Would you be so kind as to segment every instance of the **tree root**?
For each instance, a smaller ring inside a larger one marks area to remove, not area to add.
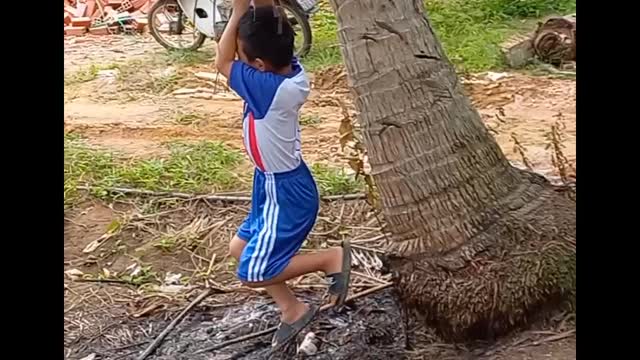
[[[566,187],[555,187],[549,184],[537,184],[539,180],[525,174],[524,179],[542,187],[536,200],[523,204],[517,208],[509,207],[505,214],[466,244],[443,255],[430,257],[418,256],[399,258],[391,257],[389,266],[393,270],[399,295],[404,305],[416,310],[424,317],[428,325],[433,326],[443,338],[454,341],[474,339],[484,339],[503,334],[516,327],[527,323],[532,317],[549,308],[556,308],[564,304],[575,305],[576,271],[575,203],[574,189]]]

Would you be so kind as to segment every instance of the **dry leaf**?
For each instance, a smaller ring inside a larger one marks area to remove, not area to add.
[[[107,232],[97,239],[88,244],[83,250],[83,253],[89,253],[95,250],[100,246],[107,240],[112,237],[121,230],[122,224],[119,220],[114,220],[108,225]]]
[[[70,279],[75,280],[80,279],[84,274],[82,271],[74,268],[75,269],[72,269],[65,271],[65,275],[67,275]]]
[[[160,303],[155,303],[146,307],[140,311],[131,315],[131,316],[135,318],[139,318],[148,315],[154,311],[154,310],[165,307],[166,306]]]
[[[198,89],[182,88],[180,89],[178,89],[172,92],[172,95],[184,95],[193,94],[198,92]]]

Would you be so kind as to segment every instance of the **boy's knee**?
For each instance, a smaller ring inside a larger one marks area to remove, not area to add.
[[[230,255],[238,261],[239,261],[242,253],[246,244],[246,242],[242,240],[236,235],[232,239],[229,244],[229,251]]]

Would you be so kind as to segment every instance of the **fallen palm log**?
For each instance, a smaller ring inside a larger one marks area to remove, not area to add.
[[[565,62],[576,61],[576,14],[570,16],[549,18],[545,23],[540,23],[533,37],[533,48],[538,59],[553,65],[559,65]]]
[[[518,35],[511,38],[501,46],[504,54],[507,65],[513,68],[519,68],[525,66],[535,59],[555,66],[559,66],[565,63],[576,61],[576,14],[560,17],[553,17],[539,23],[537,29],[532,33],[528,35]]]

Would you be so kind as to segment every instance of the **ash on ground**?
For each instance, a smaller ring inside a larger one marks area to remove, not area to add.
[[[274,303],[254,301],[232,307],[208,309],[201,307],[194,309],[167,337],[154,353],[146,358],[157,360],[219,360],[244,359],[405,359],[406,333],[400,310],[390,289],[371,296],[357,300],[339,312],[330,310],[318,314],[313,323],[299,334],[297,340],[278,353],[271,353],[271,334],[228,346],[221,349],[198,354],[199,350],[209,348],[227,341],[277,325],[278,313]],[[83,350],[70,357],[79,359],[96,353],[95,359],[135,359],[144,349],[169,323],[170,319],[149,318],[142,320],[129,320],[110,330],[111,334],[127,334],[119,346],[111,343],[107,347],[97,339],[82,346]],[[314,332],[317,351],[312,357],[296,350],[308,332]],[[315,301],[311,297],[306,301]]]

